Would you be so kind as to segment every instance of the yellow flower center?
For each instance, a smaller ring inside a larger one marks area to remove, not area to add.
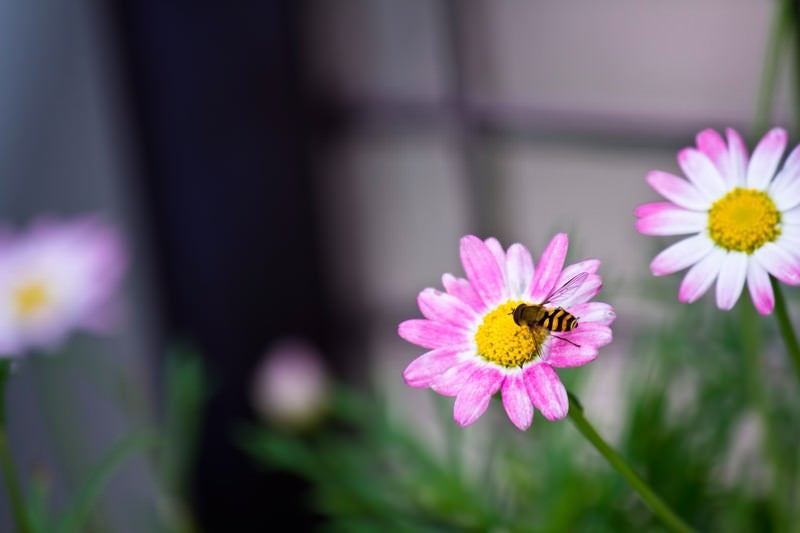
[[[46,285],[38,280],[21,284],[13,293],[14,303],[14,307],[18,318],[25,320],[30,318],[39,312],[49,304],[50,300],[50,295]]]
[[[509,301],[502,304],[485,316],[475,335],[478,354],[486,360],[508,368],[517,367],[533,360],[540,354],[542,346],[548,335],[548,331],[543,328],[533,328],[516,324],[512,316],[513,311],[522,301]]]
[[[776,240],[781,232],[780,226],[781,214],[770,197],[762,191],[737,187],[718,200],[711,206],[708,219],[708,228],[711,239],[718,245],[726,250],[744,252],[751,254],[765,244]]]

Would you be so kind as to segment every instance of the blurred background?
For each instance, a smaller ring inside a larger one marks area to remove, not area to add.
[[[704,128],[733,126],[749,136],[774,2],[717,0],[644,3],[633,0],[583,4],[474,0],[357,0],[302,2],[214,2],[0,0],[0,218],[21,227],[41,213],[69,215],[100,210],[123,228],[133,257],[123,296],[122,329],[104,339],[75,338],[69,345],[69,357],[26,364],[10,385],[11,437],[22,472],[44,469],[59,499],[68,493],[77,473],[138,420],[129,403],[111,401],[109,390],[159,406],[162,358],[177,341],[194,347],[205,362],[210,388],[191,471],[189,503],[204,531],[230,531],[232,522],[265,528],[283,514],[308,525],[301,480],[259,469],[230,437],[237,425],[257,418],[252,401],[252,377],[264,353],[281,340],[299,338],[316,348],[335,377],[356,382],[373,379],[411,405],[422,393],[405,389],[399,372],[420,352],[395,336],[397,322],[418,315],[414,299],[421,288],[439,285],[442,272],[461,273],[457,240],[467,232],[525,244],[537,255],[555,231],[571,232],[571,258],[600,257],[607,289],[603,296],[619,309],[614,342],[591,369],[601,405],[586,404],[603,431],[614,431],[608,389],[638,322],[651,318],[637,288],[657,247],[633,230],[633,207],[656,198],[643,181],[647,170],[677,171],[674,154]],[[114,478],[102,501],[106,522],[119,532],[143,531],[137,521],[154,503],[153,476],[135,460]],[[776,126],[788,123],[786,76],[782,78]],[[4,497],[0,497],[0,530],[10,530]],[[71,446],[55,446],[55,430],[70,435]]]

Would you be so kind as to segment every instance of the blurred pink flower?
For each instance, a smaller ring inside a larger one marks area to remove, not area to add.
[[[794,149],[776,174],[787,143],[787,132],[776,127],[765,134],[748,160],[747,147],[734,129],[726,129],[727,144],[715,130],[707,129],[696,135],[697,148],[685,148],[678,153],[678,163],[689,181],[662,171],[651,171],[647,177],[647,182],[670,202],[645,203],[636,209],[637,230],[646,235],[693,235],[670,246],[655,257],[650,266],[655,276],[667,275],[691,266],[680,286],[678,297],[681,302],[690,303],[700,298],[716,279],[716,303],[719,309],[729,310],[736,304],[746,280],[753,303],[760,314],[770,314],[774,306],[774,297],[768,274],[789,285],[800,285],[800,145]]]
[[[41,219],[19,235],[6,230],[0,238],[0,356],[17,356],[33,349],[52,349],[58,347],[73,330],[83,329],[96,331],[108,329],[112,300],[126,266],[126,254],[120,237],[115,229],[97,217],[86,216],[68,221]]]
[[[320,354],[309,342],[299,339],[282,339],[268,349],[254,376],[253,395],[255,409],[265,420],[288,427],[301,428],[311,425],[322,415],[328,402],[330,390],[329,379]]]
[[[455,397],[454,420],[462,426],[470,425],[485,412],[493,395],[500,390],[505,411],[514,425],[523,431],[531,425],[535,406],[547,419],[554,420],[566,417],[569,405],[566,391],[554,369],[581,366],[595,359],[601,346],[608,344],[612,338],[610,326],[616,315],[609,304],[590,301],[602,288],[598,260],[586,260],[563,268],[568,246],[567,234],[556,234],[548,245],[535,269],[529,252],[522,244],[513,244],[506,251],[494,237],[483,241],[472,235],[461,238],[460,252],[466,280],[444,273],[443,282],[446,293],[428,287],[418,295],[418,305],[425,318],[403,321],[397,331],[405,340],[431,350],[414,360],[404,371],[404,380],[411,387],[430,387],[439,394]],[[570,331],[553,332],[540,325],[518,325],[512,315],[516,307],[522,304],[541,304],[550,309],[561,307],[579,320],[579,325]]]

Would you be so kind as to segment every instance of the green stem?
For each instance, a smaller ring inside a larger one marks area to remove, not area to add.
[[[576,427],[582,434],[596,449],[622,476],[640,496],[655,515],[659,517],[665,525],[675,532],[684,533],[691,533],[695,531],[689,526],[660,499],[644,480],[642,480],[624,460],[597,432],[584,416],[581,403],[569,392],[569,416]]]
[[[772,29],[769,34],[763,67],[756,108],[756,113],[753,123],[753,133],[757,136],[762,135],[768,128],[772,119],[772,112],[774,104],[775,89],[781,57],[782,46],[788,35],[791,23],[791,0],[784,0],[776,7]]]
[[[771,472],[774,483],[772,496],[769,500],[769,508],[774,530],[782,531],[782,511],[781,500],[785,494],[785,471],[782,465],[781,456],[776,439],[776,433],[770,408],[770,404],[764,384],[762,367],[760,359],[761,347],[760,322],[757,318],[754,304],[741,302],[740,331],[743,355],[746,368],[749,401],[757,413],[763,425],[763,452],[767,465]]]
[[[771,278],[772,286],[775,298],[775,315],[777,319],[780,332],[783,337],[798,380],[800,382],[800,344],[791,323],[785,299],[782,292],[780,283],[775,278]]]
[[[12,458],[6,428],[5,394],[7,381],[10,373],[11,365],[10,360],[0,361],[0,466],[2,470],[8,494],[11,510],[18,533],[31,533],[30,524],[22,495],[22,491]]]

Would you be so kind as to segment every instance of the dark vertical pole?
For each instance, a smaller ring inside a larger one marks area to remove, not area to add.
[[[234,431],[253,416],[250,404],[251,374],[262,351],[274,339],[292,333],[324,344],[326,322],[307,319],[308,302],[324,313],[327,307],[325,286],[320,275],[306,127],[297,31],[301,3],[244,0],[227,4],[149,0],[127,0],[119,3],[115,15],[121,32],[122,56],[127,67],[130,94],[143,154],[149,216],[161,271],[169,336],[186,336],[201,348],[213,387],[203,422],[193,485],[193,506],[204,531],[266,531],[285,516],[298,531],[310,525],[299,480],[263,472],[234,442]]]

